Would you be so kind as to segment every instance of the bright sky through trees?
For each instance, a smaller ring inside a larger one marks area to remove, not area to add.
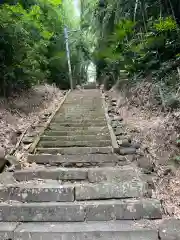
[[[79,0],[74,0],[74,4],[75,10],[77,15],[80,16],[80,11]]]

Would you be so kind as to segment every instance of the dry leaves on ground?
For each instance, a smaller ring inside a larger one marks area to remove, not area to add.
[[[15,95],[10,98],[6,99],[1,98],[0,101],[0,145],[6,149],[6,152],[9,152],[16,144],[22,133],[28,128],[33,125],[37,124],[41,119],[42,115],[46,112],[51,113],[57,106],[59,102],[63,97],[63,93],[59,89],[54,86],[46,85],[40,85],[42,86],[37,86],[30,90],[22,93],[19,95]]]
[[[132,96],[129,96],[129,98],[125,98],[122,93],[119,92],[112,88],[108,93],[109,97],[117,99],[118,107],[117,111],[124,121],[125,125],[125,130],[131,137],[133,141],[141,143],[141,149],[146,157],[155,163],[157,168],[157,173],[159,177],[157,184],[156,197],[164,201],[164,206],[168,215],[173,216],[180,217],[180,170],[177,165],[166,175],[164,175],[164,171],[173,163],[172,159],[176,156],[180,154],[179,148],[176,142],[179,136],[179,122],[180,118],[178,112],[168,113],[164,113],[157,107],[151,108],[150,100],[147,95],[148,94],[144,95],[145,99],[144,101],[141,92],[147,92],[146,89],[138,90],[138,93]],[[150,87],[148,84],[148,89]],[[134,94],[134,89],[132,92]]]

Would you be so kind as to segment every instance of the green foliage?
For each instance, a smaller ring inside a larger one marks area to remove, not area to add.
[[[0,84],[1,94],[8,95],[13,89],[24,88],[28,88],[32,86],[38,80],[39,81],[43,80],[46,73],[41,70],[41,65],[46,65],[47,59],[43,55],[39,55],[40,48],[40,44],[46,45],[46,39],[40,37],[39,32],[36,36],[37,39],[40,39],[39,44],[33,39],[34,33],[33,31],[29,31],[29,29],[36,30],[36,27],[31,16],[31,12],[29,13],[19,4],[15,6],[3,5],[0,12],[0,61]]]
[[[160,31],[158,32],[167,31],[169,30],[170,31],[175,30],[177,29],[177,25],[175,20],[173,19],[171,18],[173,17],[167,17],[164,19],[159,19],[154,25],[155,30]]]
[[[62,88],[69,88],[69,81],[64,34],[64,25],[68,26],[69,30],[79,29],[80,25],[80,21],[71,10],[73,9],[72,0],[67,0],[62,2],[59,0],[35,0],[31,1],[19,0],[13,1],[7,0],[7,4],[0,5],[0,94],[8,95],[13,91],[31,87],[36,84],[46,81],[50,83],[55,83]],[[88,51],[86,47],[86,38],[82,38],[80,31],[70,34],[70,44],[71,62],[74,79],[81,77],[83,82],[86,78],[86,67],[89,62],[89,56],[83,52]]]
[[[103,5],[94,0],[88,0],[85,2],[93,2],[94,4],[89,5],[86,3],[86,17],[88,11],[88,18],[92,19],[94,23],[92,27],[86,23],[86,27],[92,35],[95,34],[97,38],[97,42],[95,48],[93,56],[97,67],[99,81],[108,75],[113,76],[111,80],[112,85],[117,81],[121,81],[120,70],[125,70],[129,78],[128,85],[133,84],[137,84],[148,76],[152,76],[151,81],[156,85],[160,87],[162,91],[160,98],[163,97],[167,107],[179,107],[179,100],[176,93],[179,88],[179,77],[177,71],[180,61],[179,57],[180,47],[180,1],[176,0],[154,1],[150,0],[122,1],[124,0],[105,1]],[[123,78],[121,82],[125,82]]]

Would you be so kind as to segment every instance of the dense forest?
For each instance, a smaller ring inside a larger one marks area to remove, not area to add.
[[[153,86],[154,96],[160,104],[169,107],[179,107],[179,78],[180,48],[180,1],[176,0],[144,0],[128,1],[116,0],[112,1],[108,0],[88,0],[83,2],[82,14],[83,16],[83,29],[88,30],[94,38],[94,47],[93,60],[96,64],[97,68],[97,79],[101,82],[106,83],[106,87],[110,88],[113,84],[117,83],[120,88],[127,87],[137,86],[144,82],[150,82]]]
[[[75,12],[73,0],[3,0],[0,6],[0,70],[1,78],[0,83],[1,95],[9,95],[12,91],[27,88],[43,82],[54,83],[61,88],[69,88],[69,81],[64,34],[64,26],[67,26],[69,31],[69,43],[71,62],[73,80],[74,84],[80,84],[86,81],[88,65],[92,62],[96,65],[97,71],[97,82],[104,83],[108,89],[116,83],[120,88],[135,86],[144,82],[149,82],[153,85],[156,97],[160,104],[166,106],[175,107],[179,107],[179,77],[180,71],[178,67],[180,62],[180,2],[177,0],[138,0],[134,1],[110,0],[79,0],[79,8],[80,14],[78,18]]]
[[[34,85],[44,83],[42,82],[54,83],[62,89],[69,88],[69,81],[64,32],[64,26],[67,26],[69,33],[69,45],[71,56],[71,63],[73,78],[74,82],[78,83],[86,80],[86,70],[89,63],[89,59],[87,55],[86,44],[85,38],[81,32],[76,30],[80,29],[80,21],[75,15],[74,6],[70,0],[62,2],[59,0],[9,0],[5,1],[1,1],[0,10],[0,91],[1,95],[7,96],[13,91],[25,89],[29,88]]]

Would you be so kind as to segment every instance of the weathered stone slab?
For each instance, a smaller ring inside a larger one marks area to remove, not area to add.
[[[73,121],[68,121],[70,122],[66,121],[62,122],[53,121],[50,125],[50,127],[54,127],[52,128],[57,127],[85,127],[83,128],[90,127],[102,127],[106,126],[107,128],[106,123],[105,121],[101,121],[95,122],[93,120],[91,121],[85,122],[81,122],[77,123]]]
[[[154,219],[160,219],[162,218],[162,214],[160,201],[151,199],[145,199],[141,200],[106,200],[89,202],[85,203],[86,219],[88,221],[107,221],[116,219],[117,220],[127,220]]]
[[[95,201],[93,202],[87,202],[87,205],[85,205],[86,215],[86,220],[89,221],[109,221],[115,219],[115,210],[114,206],[115,202],[113,201]]]
[[[63,142],[70,141],[86,141],[84,142],[89,141],[97,141],[106,140],[110,140],[110,136],[106,134],[106,135],[101,134],[98,134],[94,135],[81,135],[65,136],[49,136],[45,135],[41,137],[41,141],[65,141]]]
[[[34,141],[34,137],[31,137],[27,136],[23,138],[22,142],[25,144],[30,144]]]
[[[86,110],[88,109],[82,109],[81,107],[80,112],[79,110],[78,112],[76,108],[76,116],[70,113],[71,114],[67,114],[61,113],[63,114],[57,114],[54,119],[56,121],[57,119],[61,119],[60,120],[65,122],[72,121],[76,121],[81,120],[79,121],[86,120],[92,121],[96,120],[100,120],[104,121],[104,112],[103,112],[100,110],[96,112],[90,111]],[[73,111],[75,110],[74,108]]]
[[[109,147],[82,147],[64,148],[37,148],[37,153],[57,154],[66,155],[86,155],[95,154],[110,154],[114,151],[113,150],[111,146]]]
[[[86,220],[93,221],[107,221],[115,219],[118,220],[130,220],[151,219],[160,219],[162,218],[162,214],[160,201],[152,199],[147,199],[129,200],[125,199],[127,200],[110,200],[92,201],[94,202],[89,201],[85,204],[86,218]]]
[[[167,219],[169,220],[164,220],[160,227],[159,231],[159,235],[161,240],[179,240],[180,238],[180,220],[176,219]]]
[[[85,121],[87,122],[92,121],[96,122],[97,121],[106,121],[105,117],[104,115],[100,115],[98,116],[95,112],[95,116],[93,118],[93,114],[89,114],[85,115],[81,114],[76,116],[76,118],[72,118],[72,116],[64,116],[62,113],[61,115],[57,114],[53,120],[55,121],[62,122],[67,122],[65,121],[70,122],[68,121],[79,122]]]
[[[59,163],[98,163],[117,162],[118,162],[118,159],[116,155],[112,154],[96,154],[78,155],[50,155],[46,154],[42,155],[41,154],[39,155],[29,155],[28,158],[28,162],[33,163],[31,162],[35,162],[41,164],[48,164],[55,165]]]
[[[93,183],[96,182],[108,181],[111,182],[120,182],[139,178],[137,170],[132,167],[126,166],[125,167],[117,168],[103,168],[89,169],[88,172],[88,178],[89,182]]]
[[[55,117],[53,119],[55,122],[56,120],[59,121],[63,122],[68,121],[72,121],[72,117],[66,116],[62,113],[59,114],[58,112]],[[91,121],[92,119],[90,115],[84,116],[79,115],[74,119],[73,120],[74,122],[89,121]],[[101,121],[106,120],[103,112],[103,115],[97,116],[99,117],[93,118],[93,122],[94,121]]]
[[[105,183],[93,184],[83,184],[79,186],[75,187],[75,199],[78,200],[105,199],[118,198],[120,199],[125,198],[129,198],[142,197],[145,195],[146,191],[146,184],[145,184],[140,181],[129,181],[125,182],[116,184]]]
[[[104,129],[101,131],[93,131],[87,130],[89,131],[78,129],[71,131],[67,131],[63,130],[65,131],[49,130],[45,131],[45,135],[50,136],[68,136],[73,137],[74,135],[83,136],[103,134],[105,136],[109,136],[109,131]]]
[[[85,221],[83,220],[92,221],[99,221],[122,220],[136,220],[143,219],[144,216],[147,219],[158,219],[162,218],[161,209],[158,202],[154,206],[154,202],[149,199],[145,200],[131,200],[131,202],[127,200],[109,200],[80,202],[68,203],[54,203],[56,202],[48,203],[14,203],[9,204],[1,203],[0,206],[0,221],[20,221],[24,222],[29,221],[55,221],[59,222],[64,221]],[[149,210],[143,209],[142,211],[142,205],[145,204],[148,206]],[[77,216],[77,220],[74,220],[76,216]],[[63,216],[64,213],[67,216]],[[30,214],[30,216],[27,215]]]
[[[4,185],[11,184],[17,183],[16,182],[16,181],[13,176],[13,173],[9,172],[4,172],[0,174],[0,184]]]
[[[33,222],[31,221],[38,222],[57,222],[72,222],[70,221],[76,222],[80,222],[84,221],[85,217],[84,207],[80,204],[66,203],[49,203],[45,202],[47,203],[14,203],[8,204],[4,203],[0,203],[0,221],[9,222]]]
[[[78,124],[85,125],[93,122],[93,124],[96,124],[97,122],[97,127],[100,122],[100,124],[104,123],[105,126],[106,124],[106,120],[104,116],[104,118],[102,117],[94,119],[90,118],[89,119],[85,118],[86,119],[82,118],[72,119],[66,120],[68,119],[57,117],[57,116],[53,119],[52,123],[55,124],[53,123],[58,124],[56,123],[61,124]]]
[[[59,168],[49,169],[43,168],[45,169],[31,169],[19,171],[14,172],[13,174],[14,178],[18,181],[27,181],[35,179],[43,179],[62,180],[86,180],[87,178],[87,169],[73,168]]]
[[[84,204],[86,215],[86,220],[89,221],[107,221],[115,219],[118,220],[130,220],[151,219],[160,219],[162,218],[162,214],[160,201],[152,199],[142,199],[134,200],[136,199],[131,200],[125,199],[127,200],[107,200],[93,201],[84,202],[86,204]],[[82,203],[83,206],[83,202],[80,203]]]
[[[81,117],[79,116],[86,117],[84,118],[90,117],[94,115],[97,115],[97,117],[103,117],[104,115],[103,109],[101,104],[100,106],[97,101],[97,100],[93,99],[97,102],[96,103],[93,107],[92,102],[88,102],[87,105],[84,101],[82,102],[72,102],[68,104],[64,103],[61,109],[62,110],[58,112],[56,116],[58,117],[62,117],[66,119],[72,117],[73,119],[77,119],[74,117]],[[83,113],[85,112],[88,114],[84,116]],[[76,115],[75,114],[76,112],[80,113]],[[99,116],[98,114],[99,112]],[[76,111],[73,111],[74,110]],[[65,111],[67,112],[64,112]]]
[[[115,130],[115,135],[117,136],[121,136],[126,134],[124,128],[123,130],[123,126],[118,126]]]
[[[132,144],[127,140],[129,139],[125,139],[121,140],[117,140],[118,145],[121,147],[125,147],[126,148],[127,147],[128,148],[132,146]]]
[[[120,203],[117,202],[115,205],[115,209],[116,219],[119,220],[128,220],[137,219],[135,220],[144,219],[161,219],[162,217],[162,213],[161,204],[159,200],[151,199],[143,199],[141,200],[129,200],[123,201]]]
[[[109,140],[103,140],[87,141],[65,141],[60,140],[56,141],[40,141],[38,145],[38,147],[47,147],[51,148],[56,147],[100,147],[111,146],[111,141]]]
[[[120,147],[119,149],[119,153],[122,155],[135,154],[136,152],[136,148],[130,147],[125,147],[127,148],[123,147]]]
[[[12,239],[15,240],[13,239],[14,235],[14,231],[18,225],[18,223],[11,223],[4,222],[0,223],[0,240],[8,240]]]
[[[52,201],[57,202],[70,202],[74,201],[74,187],[72,186],[59,185],[49,184],[28,184],[24,183],[24,185],[19,186],[17,185],[5,187],[0,188],[0,196],[3,201],[11,200],[15,200],[23,202],[48,202]]]
[[[70,223],[29,223],[21,224],[15,231],[15,236],[14,240],[46,240],[53,239],[51,240],[59,239],[68,240],[72,239],[77,240],[137,240],[158,240],[158,235],[157,231],[147,227],[147,223],[142,222],[126,221],[112,221],[110,222],[92,222]]]
[[[103,130],[107,131],[107,126],[82,126],[82,125],[78,127],[74,127],[62,126],[55,124],[56,125],[51,124],[53,125],[48,126],[48,130],[64,131],[87,131],[85,132],[90,131],[90,132],[94,131],[92,132],[105,131]]]

